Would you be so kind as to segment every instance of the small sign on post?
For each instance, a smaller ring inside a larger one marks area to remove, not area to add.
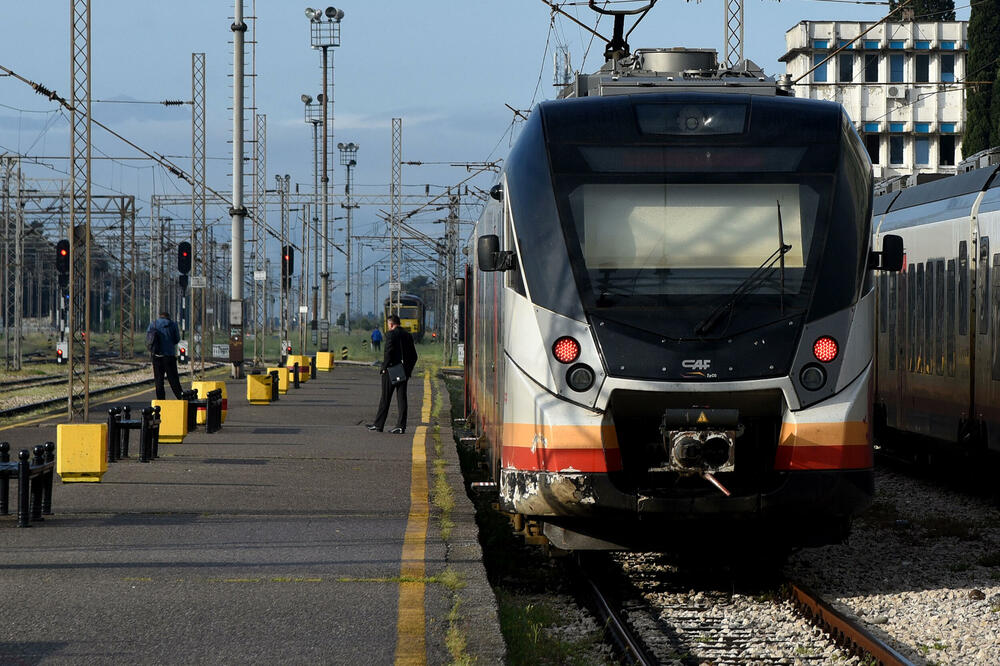
[[[191,276],[190,283],[191,288],[196,289],[203,289],[207,287],[207,280],[205,276],[194,275],[196,276]]]

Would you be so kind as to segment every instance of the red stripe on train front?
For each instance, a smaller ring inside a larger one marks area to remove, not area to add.
[[[502,467],[529,471],[538,471],[561,472],[570,471],[592,473],[604,473],[621,470],[621,461],[620,450],[616,448],[606,449],[576,449],[562,448],[556,449],[504,446],[502,450]]]
[[[792,471],[809,470],[856,469],[868,469],[873,467],[873,450],[871,446],[863,445],[832,446],[828,445],[812,446],[799,445],[795,446],[778,446],[775,461],[775,469]]]

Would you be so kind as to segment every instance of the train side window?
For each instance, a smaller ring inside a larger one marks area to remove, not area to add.
[[[521,272],[522,268],[514,239],[514,234],[508,211],[505,227],[506,232],[505,247],[506,250],[514,251],[517,260],[513,269],[505,271],[505,278],[506,286],[512,289],[522,296],[526,296],[526,293]]]
[[[992,290],[993,294],[990,311],[990,317],[993,321],[994,331],[992,342],[992,380],[1000,380],[1000,253],[993,255]]]
[[[967,242],[963,240],[959,243],[958,266],[958,301],[959,305],[958,322],[959,334],[964,336],[968,334],[969,312],[969,284],[968,265]]]
[[[907,297],[907,338],[908,343],[907,354],[907,370],[913,372],[916,370],[916,359],[917,353],[916,340],[916,266],[911,264],[908,269],[908,274],[906,283]]]
[[[916,289],[915,299],[916,303],[916,309],[914,327],[915,341],[915,364],[914,371],[918,373],[923,373],[927,358],[926,349],[925,318],[925,275],[924,264],[918,264],[917,268]]]
[[[888,302],[888,336],[889,340],[888,351],[888,370],[896,370],[897,344],[898,291],[899,279],[899,272],[893,272],[888,275],[888,291],[886,295]]]
[[[947,376],[955,377],[956,372],[956,269],[956,259],[949,259],[947,263],[947,309],[946,354]]]
[[[990,293],[989,238],[985,236],[979,239],[980,252],[979,253],[979,264],[978,269],[981,280],[979,280],[981,296],[979,303],[978,322],[978,333],[985,336],[989,331],[990,309]]]
[[[878,291],[879,309],[879,330],[883,333],[887,332],[888,318],[888,302],[889,298],[888,287],[888,272],[882,271],[879,277],[879,287]]]
[[[935,341],[934,370],[937,375],[943,376],[945,371],[945,349],[944,334],[947,317],[945,295],[945,263],[942,259],[934,261],[935,275],[935,312],[933,317],[935,332]]]

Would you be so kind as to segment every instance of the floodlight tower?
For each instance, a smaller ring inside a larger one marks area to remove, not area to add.
[[[313,233],[313,276],[319,275],[319,222],[317,215],[320,208],[319,193],[319,150],[318,146],[319,126],[323,123],[322,112],[322,103],[318,100],[314,105],[312,96],[304,93],[300,98],[304,104],[304,118],[306,123],[312,125],[313,143],[313,174],[314,178],[312,215],[311,222]],[[312,291],[311,328],[316,331],[317,314],[319,310],[318,299],[319,284],[312,284]],[[318,97],[322,99],[322,93]],[[306,262],[305,256],[302,262]]]
[[[345,333],[350,334],[351,330],[350,322],[351,306],[351,282],[352,218],[352,211],[354,207],[351,200],[352,188],[352,168],[357,165],[356,158],[359,145],[352,142],[350,143],[338,143],[337,146],[340,151],[341,164],[346,167],[346,178],[345,193],[346,203],[342,205],[347,210],[346,237],[346,277],[345,300]]]
[[[328,90],[329,50],[340,45],[340,23],[344,16],[344,12],[329,5],[325,10],[306,8],[305,13],[310,22],[311,47],[322,51],[322,69],[323,75],[321,104],[323,121],[322,126],[322,196],[321,215],[322,237],[321,301],[320,320],[325,323],[326,335],[320,334],[320,351],[329,351],[329,342],[328,335],[330,320],[329,294],[330,254],[328,245],[329,237],[329,218],[328,213],[329,191],[329,158],[328,151],[330,136],[330,98]]]

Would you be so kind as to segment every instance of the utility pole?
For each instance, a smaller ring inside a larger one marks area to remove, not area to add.
[[[204,53],[192,53],[192,161],[191,244],[193,255],[193,276],[191,284],[191,341],[193,353],[190,366],[193,379],[197,362],[197,376],[203,377],[205,356],[207,304],[207,260],[208,252],[205,197],[206,187],[206,78]],[[200,233],[202,242],[200,246],[197,241]],[[196,329],[196,318],[200,324]]]
[[[730,70],[743,60],[743,41],[744,11],[743,0],[724,0],[725,11],[724,36],[724,65]]]
[[[400,231],[401,158],[401,148],[402,118],[392,118],[392,159],[391,163],[392,173],[390,198],[391,202],[390,232],[391,236],[389,290],[390,313],[398,315],[400,309],[401,281],[400,283],[402,253]]]
[[[266,145],[267,141],[266,114],[256,114],[255,119],[253,199],[252,233],[254,272],[253,278],[254,294],[254,348],[253,362],[256,369],[262,367],[264,358],[264,345],[267,326],[266,305],[267,283],[266,258]]]
[[[351,262],[352,254],[352,213],[354,206],[351,200],[352,182],[352,169],[357,164],[356,158],[359,145],[352,142],[347,144],[338,143],[342,165],[346,166],[346,177],[345,194],[346,202],[342,205],[346,210],[346,252],[345,265],[346,269],[345,306],[345,333],[350,335],[351,329],[350,319],[351,315],[351,303],[352,283],[351,276],[352,266]]]
[[[244,221],[247,211],[243,204],[244,103],[244,38],[247,27],[243,20],[243,0],[235,0],[234,22],[231,26],[234,39],[233,116],[233,142],[232,181],[233,203],[230,213],[232,223],[231,238],[231,279],[229,325],[230,329],[229,344],[232,377],[237,379],[242,376],[243,351],[243,265]]]
[[[286,275],[283,269],[280,279],[279,299],[280,317],[280,340],[279,359],[284,359],[286,352],[285,344],[289,339],[289,314],[288,309],[290,300],[291,275]],[[275,177],[280,203],[280,241],[282,253],[290,252],[288,209],[288,196],[290,184],[290,177],[287,173],[284,177],[277,175]],[[288,266],[288,259],[282,255],[282,267]]]

